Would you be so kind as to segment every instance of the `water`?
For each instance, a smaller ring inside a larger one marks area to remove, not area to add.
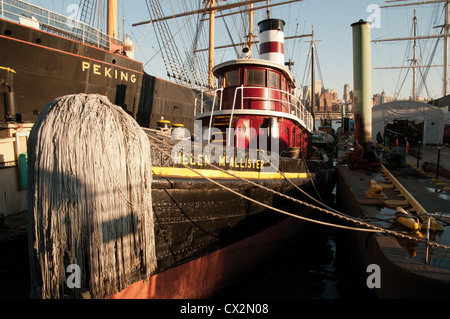
[[[229,287],[216,297],[216,299],[291,299],[376,299],[374,292],[366,287],[363,275],[358,273],[356,266],[351,265],[349,257],[351,246],[345,233],[340,230],[336,230],[326,226],[310,224],[304,234],[294,241],[288,252],[281,255],[270,264],[263,265],[249,277]]]
[[[226,288],[222,293],[215,297],[216,300],[225,299],[348,299],[374,299],[373,292],[366,288],[364,278],[358,275],[355,269],[350,265],[348,256],[351,245],[348,240],[345,231],[310,223],[303,234],[291,242],[287,253],[281,254],[269,264],[262,265],[249,277]],[[26,268],[28,261],[24,254],[22,268],[6,273],[0,273],[1,282],[0,299],[29,299],[29,276]]]
[[[251,276],[229,287],[215,298],[220,299],[231,299],[235,298],[252,299],[376,299],[375,292],[366,287],[365,274],[355,265],[350,257],[352,253],[351,249],[352,245],[347,231],[310,223],[303,235],[294,241],[288,252],[275,259],[271,264],[263,265]],[[336,131],[341,125],[340,120],[332,120],[332,126]],[[320,127],[320,118],[316,122],[316,127]]]

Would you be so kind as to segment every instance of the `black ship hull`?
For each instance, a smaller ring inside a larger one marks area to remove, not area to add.
[[[38,114],[46,104],[58,97],[78,93],[95,93],[105,95],[115,104],[121,106],[124,110],[135,118],[139,107],[143,74],[143,68],[142,63],[131,59],[122,54],[118,54],[57,35],[5,20],[0,18],[0,67],[9,68],[15,72],[12,77],[6,70],[0,71],[1,78],[5,79],[12,88],[15,95],[16,107],[16,118],[17,122],[27,121],[34,122]],[[0,99],[0,106],[4,100]]]
[[[143,127],[156,128],[157,122],[162,117],[174,123],[183,124],[188,130],[193,130],[193,107],[198,91],[154,77],[144,72],[142,63],[131,59],[124,55],[112,52],[60,36],[2,19],[0,19],[0,79],[4,79],[12,89],[15,101],[15,122],[34,122],[46,104],[58,97],[81,93],[105,95],[113,103],[121,107]],[[0,95],[0,116],[3,121],[7,108],[7,99]],[[0,88],[7,95],[7,88]],[[12,69],[15,73],[8,72],[7,68]]]
[[[188,176],[177,176],[164,173],[165,168],[155,167],[152,188],[152,198],[155,223],[156,248],[159,271],[166,270],[184,262],[205,255],[256,234],[284,220],[287,216],[282,213],[271,210],[270,207],[295,213],[301,212],[305,206],[280,196],[280,193],[298,199],[308,200],[305,195],[306,191],[313,192],[311,177],[307,172],[306,163],[299,159],[283,159],[287,162],[291,162],[290,169],[283,170],[285,174],[293,174],[297,176],[288,181],[279,174],[262,174],[258,177],[244,180],[239,177],[252,172],[245,170],[233,172],[238,176],[235,178],[214,169],[197,169],[195,170],[206,177],[214,175],[215,184],[193,173]],[[175,169],[169,166],[169,170]]]

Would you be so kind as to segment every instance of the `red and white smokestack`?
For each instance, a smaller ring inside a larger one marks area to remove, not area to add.
[[[284,29],[285,21],[278,19],[267,19],[258,23],[260,31],[260,58],[266,60],[278,63],[284,65],[285,61],[284,56]]]

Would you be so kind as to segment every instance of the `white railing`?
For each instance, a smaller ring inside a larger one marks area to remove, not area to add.
[[[67,17],[20,0],[0,0],[0,12],[2,19],[6,18],[16,22],[22,17],[34,18],[39,21],[40,26],[43,30],[63,36],[81,41],[81,42],[105,49],[110,49],[111,37],[97,29],[79,21]],[[114,39],[114,42],[119,44],[119,41]]]
[[[244,110],[245,102],[252,100],[266,105],[266,111],[276,111],[269,108],[274,104],[284,105],[284,111],[278,111],[282,113],[287,113],[297,118],[298,122],[310,132],[312,132],[314,123],[312,115],[308,112],[303,104],[293,95],[288,92],[276,89],[264,87],[247,87],[241,86],[236,88],[233,97],[231,108],[227,108],[227,110],[231,110],[231,118],[236,109]],[[195,99],[194,116],[202,113],[211,112],[210,116],[212,120],[215,111],[223,111],[222,95],[223,97],[223,88],[219,89],[203,92]],[[244,96],[245,92],[249,89],[251,89],[252,93],[257,92],[254,96]],[[275,93],[285,97],[281,99],[270,98]],[[261,94],[258,94],[258,91],[265,91]]]

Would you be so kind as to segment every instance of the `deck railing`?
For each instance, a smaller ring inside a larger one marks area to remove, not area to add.
[[[25,18],[29,19],[34,18],[39,22],[39,27],[44,31],[57,34],[61,36],[76,40],[81,42],[107,50],[110,49],[111,40],[114,40],[114,43],[121,44],[115,39],[110,39],[111,37],[99,30],[86,24],[76,20],[25,2],[20,0],[0,0],[0,14],[2,19],[9,19],[13,21],[18,22]]]
[[[266,110],[271,111],[270,106],[275,103],[275,104],[284,105],[286,111],[278,111],[281,113],[287,113],[297,118],[300,124],[310,132],[312,132],[314,128],[314,121],[311,114],[300,101],[300,100],[288,92],[272,88],[262,87],[255,87],[241,86],[236,88],[233,97],[232,107],[227,109],[231,110],[231,118],[236,109],[244,110],[244,107],[250,100],[259,102],[266,105]],[[194,116],[202,113],[209,112],[212,120],[214,112],[224,110],[222,100],[224,88],[213,90],[200,93],[195,101]],[[253,94],[254,92],[263,91],[262,94],[254,94],[258,97],[252,96],[246,96],[245,93],[251,90]],[[271,96],[275,96],[277,95],[286,97],[282,99],[271,98]],[[231,124],[232,117],[230,121]]]

